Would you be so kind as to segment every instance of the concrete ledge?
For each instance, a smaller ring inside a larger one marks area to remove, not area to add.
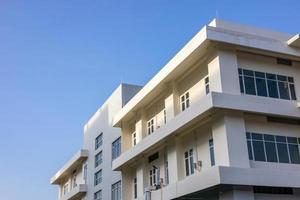
[[[59,184],[61,179],[67,175],[67,174],[72,172],[72,170],[73,170],[85,160],[88,158],[88,150],[82,149],[73,156],[73,158],[68,161],[51,179],[50,182],[52,184]]]
[[[287,42],[288,45],[294,47],[300,48],[300,34],[296,34],[296,35],[289,39]]]
[[[245,186],[258,186],[281,187],[285,187],[300,188],[300,180],[299,182],[300,174],[296,171],[280,170],[276,170],[253,168],[240,168],[234,167],[214,166],[209,169],[184,178],[184,179],[173,184],[168,185],[159,190],[152,191],[151,197],[154,199],[163,199],[163,200],[179,198],[180,197],[197,192],[200,192],[209,188],[220,185]]]

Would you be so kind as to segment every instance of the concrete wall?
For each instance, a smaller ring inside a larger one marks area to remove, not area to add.
[[[111,185],[122,179],[121,178],[121,172],[115,172],[111,170],[112,156],[112,142],[121,136],[121,129],[112,127],[112,121],[113,117],[123,106],[141,87],[125,84],[121,84],[115,91],[87,123],[84,128],[84,141],[83,148],[89,150],[89,157],[87,161],[88,165],[88,186],[87,199],[89,200],[94,198],[93,196],[96,191],[102,190],[102,195],[103,199],[111,199]],[[103,181],[98,185],[94,187],[94,174],[102,168],[102,177]],[[95,167],[95,155],[100,152],[101,150],[103,154],[103,163],[96,168]],[[95,149],[95,139],[101,132],[103,135],[103,145],[96,150]]]

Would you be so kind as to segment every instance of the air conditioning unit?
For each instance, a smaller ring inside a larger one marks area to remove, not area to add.
[[[202,160],[198,161],[195,163],[194,164],[194,169],[200,172],[202,168]]]
[[[297,107],[300,108],[300,101],[297,102]]]

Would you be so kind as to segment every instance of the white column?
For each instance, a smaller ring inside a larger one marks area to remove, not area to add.
[[[141,118],[137,121],[135,126],[136,136],[137,143],[141,141],[146,135],[147,137],[147,130],[146,126],[147,126],[146,118],[146,114],[144,110],[141,110],[140,117]]]
[[[143,197],[145,188],[148,186],[148,179],[149,181],[147,174],[148,176],[147,165],[147,161],[144,157],[141,162],[138,166],[136,171],[137,185],[137,193],[138,199],[142,198]]]
[[[209,62],[208,67],[210,89],[211,91],[228,93],[229,94],[240,94],[239,80],[238,73],[238,65],[237,60],[236,51],[226,50],[217,50],[213,59]]]
[[[216,165],[223,166],[228,166],[249,168],[250,167],[248,155],[245,126],[244,119],[242,114],[229,114],[218,117],[220,118],[215,119],[212,125],[212,132],[214,144],[214,149]]]
[[[169,96],[166,97],[165,102],[165,106],[166,112],[167,122],[174,118],[179,112],[179,96],[177,86],[175,82],[173,81],[171,84],[170,89],[171,87],[171,92]]]
[[[169,142],[167,147],[168,161],[169,179],[169,184],[172,184],[178,182],[179,178],[179,157],[178,153],[180,148],[177,140],[175,140],[170,142]]]

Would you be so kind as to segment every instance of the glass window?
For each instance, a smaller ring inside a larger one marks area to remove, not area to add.
[[[134,178],[134,182],[133,180],[134,184],[134,199],[138,198],[137,197],[137,178]]]
[[[118,181],[118,182],[112,185],[112,200],[121,200],[121,181]]]
[[[275,142],[265,142],[265,146],[267,159],[267,162],[278,162],[277,158],[276,149]]]
[[[181,103],[180,101],[181,105],[181,111],[183,111],[187,109],[187,107],[188,109],[190,105],[189,92],[187,92],[180,97]]]
[[[103,143],[103,133],[101,133],[96,137],[95,142],[95,149],[98,149]]]
[[[299,151],[298,145],[293,144],[289,144],[288,147],[289,147],[289,151],[291,162],[292,163],[296,164],[300,164],[300,160]]]
[[[280,164],[281,163],[289,163],[289,158],[287,144],[285,143],[277,143],[278,156]]]
[[[137,143],[136,136],[136,132],[133,132],[132,135],[132,146],[135,146]]]
[[[112,160],[116,159],[121,153],[121,137],[119,137],[119,138],[115,140],[112,144]]]
[[[94,184],[95,186],[101,183],[102,181],[102,170],[99,170],[99,171],[95,173],[94,178]]]
[[[280,98],[283,99],[289,100],[290,98],[289,94],[289,90],[288,83],[287,82],[283,82],[279,81],[278,83]]]
[[[265,153],[264,148],[263,141],[252,141],[253,149],[254,153],[254,157],[256,161],[266,161],[265,157]]]
[[[287,100],[296,100],[295,88],[294,83],[294,78],[281,75],[272,74],[261,72],[249,70],[242,69],[238,69],[239,71],[239,77],[240,89],[241,93],[245,93],[246,94],[262,96],[264,97],[279,98]]]
[[[254,77],[246,77],[245,75],[244,79],[245,85],[245,90],[246,94],[254,95],[256,94],[255,87]]]
[[[98,165],[102,164],[102,151],[100,152],[99,153],[95,155],[95,167],[100,166]]]
[[[268,96],[267,93],[266,80],[264,79],[256,78],[257,94],[259,96],[263,96],[267,97]]]
[[[192,174],[194,174],[194,168],[193,164],[194,166],[193,155],[193,149],[189,149],[191,150],[185,152],[184,154],[185,162],[186,176],[188,176]]]
[[[269,95],[269,97],[276,98],[280,97],[278,95],[278,91],[277,82],[272,80],[267,80]]]
[[[206,77],[205,80],[205,87],[206,93],[207,95],[210,91],[209,84],[209,77]]]
[[[294,84],[289,84],[291,97],[292,100],[296,100],[296,94]]]
[[[154,124],[154,118],[150,119],[147,123],[147,125],[148,135],[149,135],[154,132],[155,129]]]
[[[100,190],[95,193],[94,194],[94,200],[102,200],[102,190]]]
[[[211,162],[211,166],[214,166],[215,164],[214,148],[214,143],[212,138],[211,140],[210,138],[209,143],[210,156]]]

